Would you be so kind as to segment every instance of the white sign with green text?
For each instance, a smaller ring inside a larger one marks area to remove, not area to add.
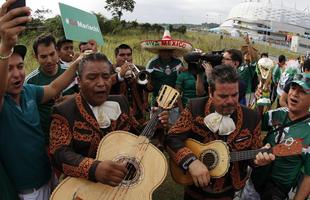
[[[95,40],[99,45],[103,45],[104,41],[102,35],[96,16],[90,13],[84,11],[62,3],[59,3],[63,27],[65,32],[66,39],[70,39],[75,41],[86,42],[91,39]]]

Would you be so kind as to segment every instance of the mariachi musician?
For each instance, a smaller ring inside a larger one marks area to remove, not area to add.
[[[115,58],[116,62],[113,66],[114,73],[112,76],[112,86],[110,94],[121,94],[128,98],[127,99],[129,103],[132,110],[133,114],[138,121],[143,124],[145,121],[146,112],[148,108],[148,95],[152,88],[149,78],[148,72],[144,71],[140,71],[137,66],[133,64],[132,49],[128,44],[122,44],[115,48]]]
[[[67,176],[71,176],[105,184],[112,186],[117,186],[123,179],[127,172],[126,163],[120,163],[115,161],[109,160],[100,161],[95,158],[100,140],[111,131],[119,130],[130,131],[131,133],[138,134],[142,128],[130,112],[124,96],[118,95],[113,99],[109,99],[109,94],[112,82],[110,72],[111,71],[110,64],[106,56],[100,53],[91,53],[83,58],[78,70],[79,78],[80,93],[55,107],[52,117],[53,118],[50,131],[50,147],[52,165]],[[162,111],[159,116],[160,125],[167,126],[168,122],[168,111]]]
[[[192,51],[192,45],[185,41],[172,39],[170,32],[166,27],[163,36],[161,40],[146,40],[141,42],[141,47],[146,50],[157,55],[148,62],[146,68],[151,76],[151,82],[153,86],[151,106],[155,106],[156,98],[160,89],[162,85],[168,85],[175,88],[178,72],[183,66],[183,62],[178,58],[181,57],[186,53]],[[170,111],[170,123],[174,123],[179,114],[177,106]]]
[[[258,153],[255,160],[250,160],[233,162],[225,175],[220,178],[210,178],[209,170],[198,158],[186,144],[185,141],[189,138],[196,140],[202,143],[207,143],[216,140],[224,141],[228,146],[230,151],[240,151],[244,150],[257,149],[261,147],[260,126],[259,116],[255,111],[243,106],[238,103],[238,92],[239,94],[238,83],[239,79],[235,69],[226,65],[219,65],[212,69],[211,76],[209,80],[209,97],[191,99],[189,103],[188,108],[184,109],[177,121],[169,131],[166,141],[168,152],[176,164],[185,172],[189,172],[193,180],[193,184],[186,186],[184,200],[232,200],[236,191],[244,187],[245,183],[248,178],[247,169],[248,166],[265,165],[274,159],[274,155]]]

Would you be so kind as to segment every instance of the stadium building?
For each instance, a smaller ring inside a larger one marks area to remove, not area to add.
[[[303,38],[297,41],[302,41],[306,44],[300,44],[304,47],[310,47],[310,20],[309,7],[302,11],[292,8],[284,7],[283,5],[273,4],[271,0],[267,1],[258,1],[246,1],[239,4],[232,8],[227,18],[223,24],[221,24],[220,28],[229,32],[233,32],[237,31],[241,33],[247,33],[255,40],[266,41],[284,46],[291,47],[291,41],[293,36]],[[298,49],[295,42],[293,51],[294,50]],[[310,49],[304,48],[303,51],[309,51]]]

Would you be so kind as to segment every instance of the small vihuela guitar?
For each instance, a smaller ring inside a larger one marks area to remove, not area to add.
[[[195,140],[191,139],[186,140],[185,145],[187,147],[198,157],[198,159],[206,165],[212,178],[219,178],[224,176],[227,172],[230,166],[230,162],[233,162],[245,160],[254,159],[259,152],[265,152],[272,153],[277,156],[288,156],[301,154],[302,152],[309,153],[309,148],[303,148],[302,141],[303,140],[291,138],[284,143],[276,145],[272,148],[268,149],[246,150],[247,151],[230,152],[228,147],[226,143],[220,140],[215,140],[206,144],[203,144]],[[185,172],[170,158],[170,169],[172,177],[177,183],[184,185],[189,185],[193,184],[192,178],[189,172]]]
[[[119,186],[113,187],[97,182],[97,183],[89,181],[85,179],[69,177],[60,183],[51,196],[50,200],[145,200],[152,199],[152,193],[164,180],[167,174],[168,166],[166,159],[162,152],[149,142],[149,139],[154,135],[154,131],[158,121],[157,116],[164,109],[171,109],[179,96],[179,92],[171,87],[164,84],[161,89],[157,98],[157,102],[160,109],[155,112],[139,137],[128,132],[122,131],[115,131],[110,133],[103,138],[100,143],[97,152],[96,160],[104,161],[105,160],[112,160],[118,162],[127,162],[128,173]]]

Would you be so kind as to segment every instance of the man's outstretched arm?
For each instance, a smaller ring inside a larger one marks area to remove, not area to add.
[[[23,7],[11,10],[12,11],[7,12],[7,8],[15,1],[13,0],[8,0],[4,2],[0,8],[0,39],[1,37],[0,46],[0,57],[1,55],[0,64],[0,112],[3,105],[3,99],[6,89],[7,85],[8,71],[9,71],[8,67],[8,61],[12,53],[13,48],[16,43],[18,39],[18,35],[24,30],[25,30],[25,26],[17,26],[22,23],[25,23],[32,20],[28,17],[30,14],[30,9],[27,7]],[[22,17],[16,17],[21,15],[27,15]]]

